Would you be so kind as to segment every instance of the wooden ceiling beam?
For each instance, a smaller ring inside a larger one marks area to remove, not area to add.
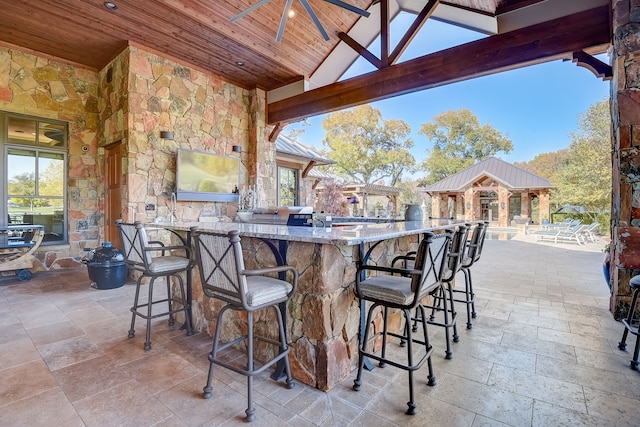
[[[489,37],[418,58],[360,76],[309,91],[299,95],[269,104],[267,118],[269,125],[281,121],[288,122],[388,98],[525,66],[562,58],[570,58],[573,53],[590,47],[610,44],[609,6],[602,6],[596,8],[517,30]]]
[[[380,56],[382,68],[387,68],[390,64],[389,60],[390,44],[390,31],[389,8],[389,0],[380,0],[380,48],[381,56]]]
[[[376,56],[346,33],[342,32],[338,34],[338,37],[361,56],[368,61],[375,67],[378,69],[382,69],[382,62]]]
[[[389,57],[389,64],[391,65],[396,63],[399,58],[406,49],[417,34],[435,10],[440,0],[429,0],[421,11],[416,17],[413,22],[395,48]]]

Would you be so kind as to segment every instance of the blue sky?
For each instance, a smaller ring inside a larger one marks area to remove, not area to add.
[[[418,133],[422,123],[431,122],[434,116],[448,110],[468,109],[478,117],[481,125],[488,124],[509,137],[513,143],[514,149],[508,156],[500,152],[499,157],[511,162],[532,160],[539,153],[556,151],[571,144],[571,132],[578,131],[578,116],[583,113],[593,104],[608,99],[611,84],[596,77],[589,71],[571,62],[554,61],[546,63],[461,82],[377,102],[370,104],[381,111],[383,119],[402,119],[411,126],[414,145],[412,153],[418,162],[422,161],[431,145],[430,141]],[[423,27],[401,59],[406,60],[484,37],[482,34],[439,22],[431,19]],[[304,129],[304,133],[296,139],[303,144],[321,149],[325,133],[321,125],[324,114],[307,119],[308,126],[292,124],[285,128],[285,134],[292,129]],[[374,70],[366,60],[359,59],[346,74],[345,79]],[[396,30],[408,24],[412,18],[405,14],[399,16],[392,25],[392,46],[403,32]],[[379,54],[379,42],[375,41],[369,49],[374,53]],[[608,62],[605,55],[601,60]]]

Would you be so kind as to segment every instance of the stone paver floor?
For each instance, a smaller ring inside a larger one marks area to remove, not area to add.
[[[257,426],[414,426],[437,425],[460,426],[640,426],[640,373],[629,369],[630,354],[616,349],[623,328],[608,312],[608,291],[601,272],[602,244],[589,249],[570,245],[537,244],[522,237],[507,241],[487,240],[481,261],[473,267],[478,316],[471,331],[465,328],[464,308],[459,306],[460,342],[453,344],[453,360],[444,359],[444,333],[434,326],[429,331],[435,349],[433,362],[438,385],[426,386],[427,366],[416,373],[418,416],[404,415],[408,398],[406,372],[389,367],[365,373],[361,392],[352,391],[353,375],[326,394],[298,383],[292,391],[262,375],[256,380]],[[212,339],[202,333],[188,338],[177,328],[169,328],[163,320],[155,322],[152,334],[153,350],[143,352],[144,328],[132,339],[127,339],[134,286],[131,282],[116,290],[96,290],[89,287],[86,270],[37,273],[29,283],[7,278],[0,280],[0,426],[211,426],[244,424],[245,378],[217,368],[212,400],[201,399],[208,363],[206,355]]]

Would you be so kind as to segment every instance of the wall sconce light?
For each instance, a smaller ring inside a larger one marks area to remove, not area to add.
[[[163,139],[170,140],[174,140],[174,132],[170,131],[160,131],[160,138]]]
[[[505,209],[505,202],[501,202],[500,205],[501,209]]]
[[[241,153],[242,151],[242,147],[239,145],[233,145],[232,147],[232,151],[234,152]]]

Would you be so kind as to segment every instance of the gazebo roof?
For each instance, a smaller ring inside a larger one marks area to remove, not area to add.
[[[424,191],[429,193],[434,192],[462,191],[476,181],[484,177],[490,177],[500,182],[510,189],[540,189],[553,187],[550,181],[535,174],[495,157],[490,157],[479,162],[468,168],[454,174],[436,183],[424,188]]]

